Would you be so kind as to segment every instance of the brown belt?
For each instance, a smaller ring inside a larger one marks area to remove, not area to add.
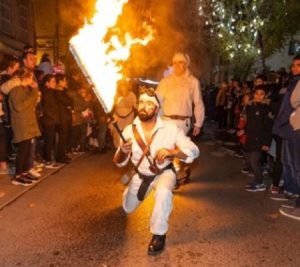
[[[163,116],[174,120],[185,120],[191,118],[189,116],[185,116],[175,115],[165,115]]]

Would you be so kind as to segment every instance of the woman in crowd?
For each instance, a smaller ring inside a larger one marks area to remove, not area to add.
[[[120,130],[122,130],[128,125],[132,123],[134,119],[134,112],[136,108],[136,106],[137,100],[135,95],[130,89],[130,85],[128,81],[122,80],[121,80],[118,85],[117,92],[115,98],[114,107],[113,112],[114,110],[113,117],[116,122]],[[110,129],[114,144],[118,148],[119,144],[120,137],[113,125],[110,125]]]
[[[38,90],[37,85],[34,81],[33,72],[25,68],[22,68],[16,72],[16,78],[20,80],[20,85],[13,88],[10,93],[9,102],[11,113],[11,122],[13,133],[13,141],[17,146],[16,169],[15,174],[11,182],[16,185],[22,185],[27,186],[33,183],[32,182],[37,180],[37,178],[28,173],[30,166],[30,160],[31,144],[34,138],[40,135],[36,117],[35,110],[38,100]]]

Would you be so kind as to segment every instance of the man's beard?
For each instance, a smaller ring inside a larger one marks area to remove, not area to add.
[[[139,119],[143,122],[146,122],[150,120],[154,117],[156,116],[155,110],[150,114],[147,113],[145,109],[142,109],[138,111],[138,115]]]

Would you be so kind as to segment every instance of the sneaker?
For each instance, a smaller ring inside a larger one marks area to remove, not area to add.
[[[283,208],[287,208],[292,209],[296,207],[296,200],[294,199],[289,199],[288,201],[283,203],[284,204],[279,205]]]
[[[52,169],[60,168],[59,167],[59,165],[54,162],[46,162],[45,164],[45,168]]]
[[[241,173],[246,174],[247,174],[251,171],[247,168],[243,168],[241,171]]]
[[[299,196],[299,194],[297,194],[284,190],[283,193],[285,194],[290,198],[298,198]]]
[[[265,168],[262,172],[263,175],[266,176],[269,174],[269,171],[266,169]]]
[[[280,187],[272,185],[271,184],[270,189],[271,194],[278,194],[280,191]]]
[[[14,161],[16,158],[16,154],[12,154],[7,156],[8,161]]]
[[[31,181],[32,182],[36,182],[40,179],[39,178],[32,175],[28,172],[29,173],[27,173],[21,176],[27,180]]]
[[[282,215],[296,220],[300,220],[300,208],[296,207],[291,209],[292,208],[285,208],[283,207],[279,209],[279,211]]]
[[[60,163],[65,164],[69,164],[71,161],[71,159],[67,157],[66,157],[62,159],[57,159],[57,162]]]
[[[43,171],[43,168],[39,168],[35,167],[34,168],[33,167],[34,171],[39,173]]]
[[[283,193],[289,196],[292,196],[294,194],[292,192],[285,190],[284,189]]]
[[[238,151],[234,153],[234,156],[238,158],[244,158],[244,156],[242,152]]]
[[[42,168],[46,165],[44,163],[36,161],[34,161],[34,168]]]
[[[37,178],[41,177],[41,174],[36,170],[32,168],[33,169],[31,169],[27,172],[32,176]]]
[[[251,172],[248,168],[244,168],[240,171],[244,174],[245,174],[250,177],[254,177],[254,175],[252,171]]]
[[[24,177],[20,176],[21,177],[14,177],[11,181],[12,184],[17,185],[30,186],[32,183],[32,181],[28,180]]]
[[[288,195],[284,193],[277,193],[279,194],[275,194],[270,197],[270,199],[277,201],[288,201],[290,199]]]
[[[251,184],[253,185],[248,185],[247,183],[246,187],[246,191],[253,192],[257,192],[266,191],[266,185],[262,183],[260,184],[255,182],[253,183]]]

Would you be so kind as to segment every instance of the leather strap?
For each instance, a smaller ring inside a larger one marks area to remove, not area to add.
[[[157,132],[157,130],[154,132],[149,143],[146,145],[143,140],[138,131],[136,125],[133,124],[132,126],[133,132],[134,137],[136,141],[142,150],[146,157],[150,165],[150,170],[152,165],[153,166],[156,168],[157,168],[155,162],[156,161],[152,162],[149,157],[150,157],[150,146],[153,141],[155,136]]]
[[[153,164],[149,158],[150,154],[149,149],[150,151],[150,146],[157,132],[157,131],[154,132],[149,143],[146,145],[142,139],[137,129],[136,125],[132,125],[133,133],[135,139],[138,144],[142,150],[143,154],[139,160],[137,165],[135,167],[138,174],[139,174],[138,169],[138,168],[142,161],[145,155],[150,165],[150,169],[152,172],[151,167]],[[137,197],[139,201],[143,200],[151,182],[153,181],[157,174],[156,174],[152,176],[143,176],[143,180],[141,184],[137,193]],[[155,164],[156,168],[158,169]]]
[[[191,118],[188,116],[174,115],[165,115],[163,116],[174,120],[185,120]]]
[[[152,176],[146,176],[148,177],[144,176],[144,179],[143,177],[142,182],[139,188],[137,193],[137,197],[139,201],[143,201],[147,191],[150,185],[154,179],[155,179],[156,175]]]
[[[147,191],[150,185],[153,181],[157,175],[158,174],[151,176],[144,175],[138,172],[140,179],[142,179],[142,182],[137,193],[137,197],[139,201],[143,201]],[[164,172],[166,170],[171,169],[175,172],[174,168],[172,163],[171,163],[164,168],[160,170],[160,174]]]

